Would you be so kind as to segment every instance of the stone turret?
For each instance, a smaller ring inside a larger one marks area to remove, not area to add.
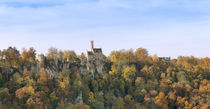
[[[94,41],[92,39],[90,42],[90,50],[93,51],[94,49]]]

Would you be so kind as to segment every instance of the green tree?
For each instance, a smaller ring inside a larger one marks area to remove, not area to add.
[[[135,80],[135,83],[136,89],[144,89],[145,87],[145,82],[144,78],[140,77],[136,77],[138,78]]]
[[[11,103],[11,96],[9,92],[9,89],[7,88],[0,88],[0,99],[1,103],[9,105],[7,104]]]
[[[113,105],[112,109],[126,109],[124,107],[125,103],[123,98],[121,97],[119,97],[112,102],[114,102]]]

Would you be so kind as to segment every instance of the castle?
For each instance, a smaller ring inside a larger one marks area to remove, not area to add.
[[[81,74],[93,76],[97,73],[98,74],[102,74],[104,73],[105,57],[102,52],[102,49],[100,48],[94,48],[94,41],[90,41],[90,51],[87,51],[87,54],[85,58],[81,58],[80,61],[80,70]],[[57,67],[58,68],[59,67],[58,64],[58,60],[54,62],[56,63],[50,66],[53,68],[48,68],[47,70],[48,72],[52,77],[56,75],[58,71]],[[43,66],[45,62],[45,56],[43,54],[39,54],[41,55],[38,55],[37,60],[39,62],[37,66],[37,70],[43,68]],[[69,66],[68,64],[70,63],[62,63],[64,64],[60,66]]]
[[[100,48],[94,48],[94,41],[90,41],[90,51],[87,51],[87,70],[91,73],[97,73],[102,74],[104,72],[104,68],[105,58],[102,52],[102,49]]]

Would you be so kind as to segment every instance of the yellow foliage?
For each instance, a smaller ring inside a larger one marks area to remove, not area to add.
[[[29,86],[28,89],[28,93],[33,94],[34,94],[34,88],[31,86]]]
[[[161,107],[165,109],[168,109],[168,102],[166,98],[164,93],[162,92],[160,92],[158,96],[154,98],[156,99],[155,104],[156,104]]]
[[[91,108],[87,105],[83,104],[75,104],[73,108],[74,109],[89,109]]]
[[[168,67],[166,71],[168,73],[172,72],[173,69],[170,67]]]
[[[29,98],[26,103],[28,108],[33,108],[36,103],[35,102],[32,98]]]
[[[189,100],[188,102],[186,97],[181,98],[183,97],[178,96],[177,99],[177,105],[179,105],[179,106],[187,109],[191,109],[192,108],[192,104],[189,103]]]
[[[192,103],[191,105],[188,101],[185,101],[184,105],[185,103],[185,108],[187,109],[191,109],[192,107]]]
[[[111,71],[109,71],[109,74],[111,75],[115,74]]]
[[[64,89],[66,88],[64,87],[66,87],[64,82],[59,82],[59,86]]]
[[[144,94],[147,94],[147,91],[144,89],[143,89],[140,91]]]
[[[94,93],[93,92],[89,92],[89,98],[88,99],[89,103],[93,103],[95,101],[94,97]]]
[[[136,71],[136,69],[134,65],[130,66],[126,66],[123,68],[123,72],[122,77],[123,75],[124,79],[130,82],[131,82],[131,81],[135,75]]]
[[[208,82],[208,80],[206,79],[202,80],[201,83],[202,85],[206,85]]]
[[[114,74],[118,74],[119,73],[118,69],[119,71],[118,66],[114,65],[111,66],[111,71],[109,71],[109,74],[114,75]]]
[[[77,57],[76,53],[74,51],[70,51],[66,50],[68,51],[64,51],[63,58],[67,60],[68,61],[73,61],[73,59]]]
[[[165,73],[161,73],[161,78],[164,79],[165,77]]]
[[[64,83],[68,85],[70,80],[69,81],[69,77],[65,77],[64,79]]]

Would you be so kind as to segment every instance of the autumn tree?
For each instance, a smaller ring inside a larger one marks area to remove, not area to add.
[[[165,93],[161,92],[159,94],[155,99],[156,99],[155,104],[157,104],[160,109],[169,109],[168,106],[168,102],[166,98]]]
[[[115,103],[113,103],[113,107],[111,108],[116,109],[125,109],[124,105],[125,105],[124,99],[121,97],[116,98],[113,102]]]
[[[32,48],[31,47],[28,51],[25,49],[23,49],[21,56],[21,61],[23,66],[29,69],[31,67],[36,64],[36,50],[35,50]]]
[[[138,48],[138,50],[137,48],[135,52],[135,56],[137,60],[137,61],[141,68],[146,64],[147,65],[151,64],[151,60],[152,61],[150,57],[149,56],[148,51],[144,48]]]
[[[48,100],[46,95],[45,92],[41,91],[37,92],[36,92],[33,97],[32,95],[26,102],[26,107],[29,109],[42,109],[51,108],[51,107]]]
[[[24,106],[27,100],[30,96],[34,95],[35,91],[35,89],[31,86],[28,87],[26,86],[21,88],[16,91],[16,97],[18,101],[22,107],[23,109],[24,107]]]
[[[20,61],[21,57],[20,59],[20,54],[18,50],[14,47],[9,47],[9,48],[3,51],[3,53],[5,56],[6,62],[11,66],[9,67],[18,68],[20,65]]]
[[[123,72],[122,76],[126,81],[131,82],[135,79],[136,72],[136,68],[133,64],[132,66],[124,66],[123,68]]]
[[[144,78],[140,77],[136,77],[138,78],[135,80],[135,83],[136,89],[144,89],[145,87],[145,82]]]
[[[128,94],[128,96],[127,94],[124,98],[125,105],[125,109],[135,109],[135,102],[132,96]]]

